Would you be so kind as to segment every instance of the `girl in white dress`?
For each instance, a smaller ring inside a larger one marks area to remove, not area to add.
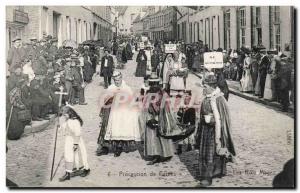
[[[89,163],[88,165],[87,157],[87,153],[84,141],[81,134],[81,130],[83,123],[83,122],[80,116],[76,113],[74,109],[69,106],[65,106],[62,112],[63,124],[61,124],[61,128],[64,129],[65,137],[64,155],[65,161],[65,174],[58,181],[62,182],[66,180],[70,180],[71,176],[74,176],[75,171],[76,173],[80,172],[80,176],[83,177],[87,176],[90,172]],[[83,166],[83,169],[79,171],[79,150],[80,152],[81,158]],[[75,169],[74,166],[74,162],[75,164]]]

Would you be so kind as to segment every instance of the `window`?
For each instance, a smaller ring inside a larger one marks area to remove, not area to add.
[[[189,34],[190,43],[192,43],[192,31],[193,25],[190,21],[189,27],[190,25],[189,30],[190,33]]]
[[[243,9],[240,9],[240,27],[245,27],[246,25],[245,10],[245,8],[241,8]]]
[[[257,30],[257,41],[258,45],[262,45],[262,29],[260,28],[255,29]]]
[[[275,29],[274,27],[275,31],[275,47],[279,52],[281,49],[281,47],[280,43],[281,45],[280,34],[280,25],[275,25]]]
[[[274,22],[279,23],[280,21],[280,7],[276,6],[274,8]]]
[[[256,7],[256,11],[255,20],[256,25],[261,25],[261,8],[260,7]]]
[[[241,41],[242,45],[245,45],[245,38],[246,40],[245,32],[245,28],[242,28],[241,31]]]
[[[24,10],[25,6],[17,6],[17,10],[24,12]]]
[[[197,33],[196,35],[197,31],[197,24],[198,23],[194,22],[194,27],[193,31],[194,35],[193,38],[194,36],[194,42],[198,41],[197,40],[197,35],[196,37]]]
[[[67,17],[66,15],[67,25],[67,39],[71,39],[71,20],[68,15]]]
[[[231,43],[230,28],[230,10],[229,10],[225,12],[224,19],[224,26],[225,30],[223,31],[225,32],[224,35],[225,36],[224,41],[225,48],[227,49],[231,48]]]
[[[269,8],[270,26],[270,48],[274,48],[278,50],[279,52],[281,49],[281,39],[280,32],[281,34],[280,25],[280,7],[276,6],[273,6]]]
[[[200,38],[203,42],[203,31],[204,27],[203,24],[203,20],[200,20],[201,31],[200,29],[201,36]]]
[[[246,14],[244,6],[243,8],[240,8],[239,11],[238,18],[239,16],[238,20],[239,22],[238,21],[239,32],[238,30],[239,36],[238,43],[238,47],[245,46],[246,38],[245,33],[246,35]]]
[[[177,27],[177,39],[180,39],[180,24],[178,24]]]
[[[78,20],[74,19],[75,23],[75,31],[74,29],[75,33],[75,41],[78,42],[78,38],[77,29],[78,25],[77,27],[77,21]]]
[[[200,33],[199,35],[200,31],[200,26],[198,25],[200,25],[198,21],[197,24],[197,39],[199,42],[200,38]]]
[[[133,22],[135,14],[133,14],[135,13],[131,14],[131,24]]]

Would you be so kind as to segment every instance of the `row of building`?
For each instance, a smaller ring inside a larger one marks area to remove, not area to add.
[[[105,42],[112,38],[112,14],[111,7],[107,6],[6,6],[6,44],[7,50],[11,45],[12,37],[19,36],[25,41],[32,37],[40,39],[46,34],[58,38],[58,45],[61,45],[63,41],[71,39],[76,41],[77,43],[81,43],[86,40],[96,40],[101,39]]]
[[[132,24],[134,34],[138,35],[142,34],[147,36],[153,40],[159,39],[180,40],[190,43],[201,41],[211,49],[223,48],[228,49],[237,49],[243,46],[247,46],[252,47],[258,45],[262,45],[269,49],[277,49],[291,55],[294,49],[295,39],[294,35],[295,27],[294,12],[294,7],[290,6],[196,6],[192,7],[164,6],[149,6],[144,17],[138,17]]]

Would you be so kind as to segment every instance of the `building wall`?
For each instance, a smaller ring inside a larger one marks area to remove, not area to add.
[[[183,17],[182,17],[177,13],[178,20],[177,23],[179,27],[178,35],[179,35],[178,39],[182,39],[188,43],[196,42],[200,39],[204,44],[208,44],[210,49],[217,49],[218,47],[225,48],[225,34],[224,15],[228,10],[230,14],[230,46],[226,47],[225,49],[231,48],[236,49],[242,46],[240,24],[240,9],[245,9],[245,41],[244,46],[252,47],[258,44],[258,35],[254,24],[255,22],[255,7],[245,6],[211,6],[197,11],[183,7],[178,7],[178,10],[182,13]],[[284,6],[280,6],[279,10],[280,16],[280,20],[278,24],[280,25],[280,44],[281,50],[286,54],[290,53],[284,50],[289,44],[292,49],[293,35],[293,26],[292,24],[294,20],[292,7]],[[270,36],[271,30],[270,26],[275,25],[270,19],[270,6],[260,6],[261,36],[261,40],[263,45],[268,49],[274,49],[270,45],[270,40],[276,38]],[[197,26],[199,21],[199,31]],[[184,27],[184,22],[187,25]],[[273,28],[273,34],[275,33]]]
[[[141,21],[137,21],[139,22],[134,22],[133,25],[132,30],[133,28],[133,33],[137,35],[139,35],[143,33],[143,22]]]
[[[59,46],[65,39],[72,39],[80,43],[86,40],[95,39],[93,40],[102,39],[106,41],[112,37],[111,25],[110,20],[110,8],[102,6],[91,7],[75,6],[22,6],[25,13],[28,13],[29,23],[23,26],[21,30],[18,35],[22,36],[23,40],[28,40],[29,38],[34,36],[41,39],[44,32],[48,35],[57,36]],[[13,19],[13,10],[19,7],[17,6],[6,6],[6,17],[7,23],[11,23]],[[7,25],[8,29],[11,25]],[[11,39],[8,36],[7,39]]]
[[[293,42],[292,35],[293,32],[292,27],[292,23],[294,19],[292,15],[293,7],[287,6],[280,6],[279,9],[280,19],[279,23],[280,27],[280,43],[281,51],[288,55],[290,54],[290,51],[285,51],[285,47]],[[262,40],[262,44],[267,50],[276,48],[270,46],[271,37],[274,42],[274,36],[270,37],[271,29],[274,35],[274,23],[270,19],[270,6],[261,6],[261,16],[260,18],[261,22]],[[238,41],[240,38],[238,23],[237,11],[242,7],[223,7],[223,11],[230,9],[231,16],[230,19],[231,44],[231,48],[236,49],[243,45],[239,44],[238,46]],[[246,40],[245,46],[251,47],[256,46],[258,42],[257,37],[256,31],[252,29],[251,23],[255,22],[255,15],[251,15],[251,6],[245,7],[246,13]],[[273,25],[273,30],[269,27]],[[256,9],[252,6],[252,10]],[[291,45],[290,48],[291,50]]]
[[[133,25],[133,22],[139,14],[143,12],[143,7],[139,6],[127,6],[127,8],[124,14],[120,15],[119,16],[118,20],[119,24],[118,29],[118,33],[123,34],[132,34],[131,29]]]
[[[223,11],[221,7],[217,6],[211,6],[213,7],[208,7],[199,11],[187,8],[180,8],[179,10],[184,16],[179,20],[180,28],[182,27],[182,23],[186,22],[186,29],[184,29],[186,34],[185,39],[181,28],[179,35],[179,39],[183,39],[185,42],[189,43],[198,42],[200,39],[204,44],[208,44],[210,49],[216,49],[224,46],[223,29],[224,28]],[[199,24],[199,31],[198,28],[198,22]],[[180,17],[178,13],[177,16]]]

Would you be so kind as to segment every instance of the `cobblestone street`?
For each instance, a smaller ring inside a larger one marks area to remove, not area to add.
[[[97,146],[97,140],[99,132],[99,123],[100,101],[101,95],[104,91],[102,78],[95,76],[93,82],[87,85],[85,92],[87,106],[75,106],[76,110],[83,119],[84,123],[82,131],[88,153],[88,159],[91,170],[90,175],[84,178],[77,177],[65,182],[59,182],[58,178],[64,174],[64,160],[62,160],[64,140],[63,136],[59,132],[56,154],[55,168],[60,163],[53,181],[49,182],[53,150],[53,142],[55,134],[55,125],[51,125],[44,131],[27,136],[16,141],[8,141],[8,150],[6,164],[8,178],[23,187],[33,186],[38,187],[194,187],[198,185],[197,176],[197,162],[198,154],[196,150],[183,153],[180,157],[176,155],[168,162],[151,166],[146,165],[139,152],[122,153],[120,157],[114,158],[113,154],[97,157],[95,153]],[[220,179],[214,179],[211,187],[271,187],[273,178],[282,170],[285,163],[294,157],[294,119],[285,114],[258,103],[241,98],[231,94],[229,98],[229,105],[232,121],[232,134],[237,152],[235,163],[228,163],[228,175]],[[135,57],[126,64],[125,70],[120,70],[126,83],[138,92],[144,79],[135,77],[136,62]],[[193,74],[189,74],[187,84],[193,93],[202,93],[199,85],[200,79]]]

